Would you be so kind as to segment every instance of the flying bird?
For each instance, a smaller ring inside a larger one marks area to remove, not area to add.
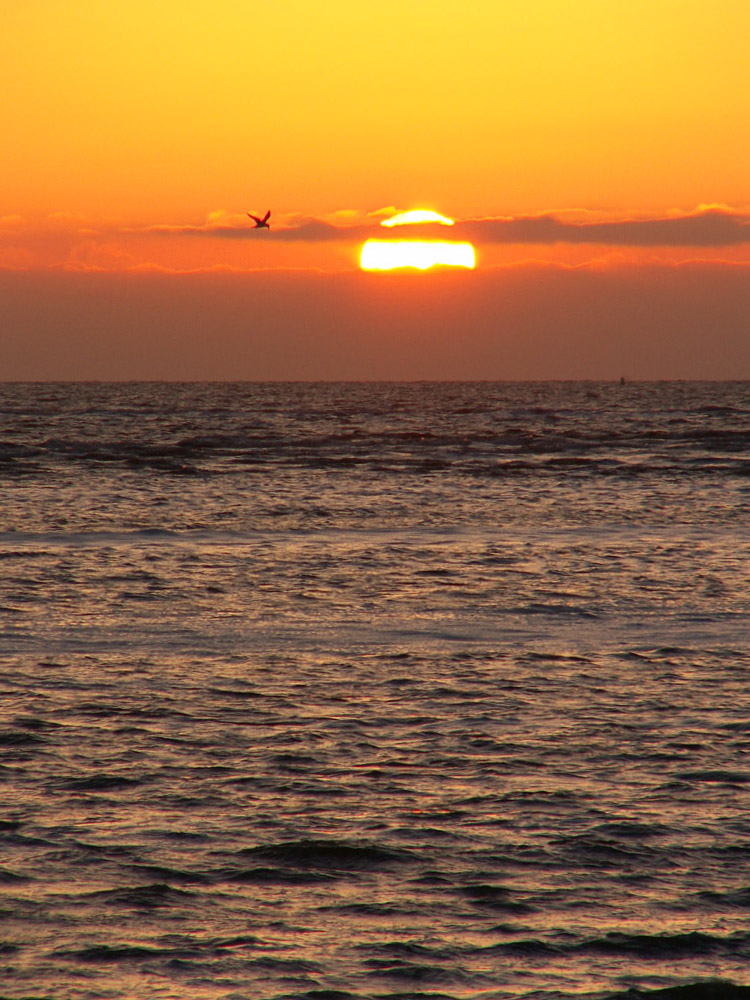
[[[270,228],[268,221],[271,213],[269,209],[264,216],[260,218],[250,213],[245,213],[256,223],[254,228],[258,229],[263,228],[271,229]]]

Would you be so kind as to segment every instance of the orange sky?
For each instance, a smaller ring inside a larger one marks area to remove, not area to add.
[[[688,210],[710,201],[747,207],[750,100],[747,61],[750,7],[746,0],[563,0],[380,0],[376,5],[340,0],[277,0],[273,3],[218,0],[6,0],[0,35],[0,130],[6,141],[0,166],[3,214],[42,215],[59,212],[139,224],[197,222],[214,210],[243,212],[273,206],[274,211],[318,215],[342,209],[373,210],[385,205],[435,204],[456,218],[580,208],[634,211]]]
[[[629,266],[706,260],[749,265],[750,82],[747,68],[750,4],[745,0],[383,0],[374,5],[343,0],[253,2],[238,0],[6,0],[0,21],[0,135],[0,269],[103,271],[310,268],[331,272],[356,270],[359,246],[378,229],[384,209],[433,208],[456,218],[455,238],[473,241],[481,269],[537,262],[597,267],[602,260]],[[251,233],[245,211],[260,213],[272,208],[272,232]]]

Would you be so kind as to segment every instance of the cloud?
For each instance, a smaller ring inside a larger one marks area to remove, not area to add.
[[[750,242],[750,216],[724,208],[710,207],[688,214],[646,219],[628,219],[612,221],[566,221],[552,214],[501,219],[476,220],[460,224],[460,232],[479,243],[532,243],[541,244],[564,243],[643,247],[656,246],[714,247],[738,245]]]
[[[63,267],[70,270],[91,270],[114,271],[124,270],[134,265],[136,261],[133,255],[124,250],[120,243],[116,241],[104,242],[100,243],[94,240],[88,240],[75,245],[72,249]]]
[[[310,267],[328,271],[357,269],[357,250],[368,238],[446,239],[446,229],[438,224],[420,224],[393,230],[381,228],[380,222],[396,212],[395,208],[372,210],[344,209],[319,216],[273,213],[270,230],[256,230],[245,214],[217,208],[193,224],[126,225],[121,221],[88,219],[61,213],[43,220],[27,220],[11,215],[0,217],[0,268],[21,269],[58,267],[117,271],[151,265],[179,272],[226,267],[239,270]],[[519,260],[538,258],[564,259],[569,264],[589,262],[593,259],[625,256],[632,260],[698,257],[747,260],[750,243],[750,212],[721,205],[704,205],[691,212],[666,212],[659,216],[604,217],[599,213],[580,210],[555,211],[536,215],[458,220],[449,232],[456,242],[472,242],[478,251],[480,267],[507,266]]]
[[[238,217],[237,223],[215,222],[218,213],[211,212],[208,217],[206,223],[198,225],[154,225],[140,229],[128,229],[123,232],[132,235],[151,235],[210,238],[235,240],[258,239],[286,242],[299,242],[316,243],[338,241],[351,241],[371,235],[376,227],[359,225],[343,225],[320,218],[295,216],[279,223],[272,222],[271,228],[259,231],[244,217]]]
[[[588,244],[635,247],[727,247],[750,243],[750,215],[722,206],[702,206],[692,213],[670,214],[653,218],[630,218],[611,220],[591,219],[587,213],[567,213],[567,217],[552,213],[524,216],[457,221],[452,233],[456,239],[471,240],[478,245],[509,244]],[[354,242],[374,236],[387,237],[379,223],[386,214],[385,209],[364,215],[353,210],[345,210],[326,217],[283,216],[267,231],[257,232],[243,217],[221,212],[211,212],[203,224],[179,226],[159,225],[127,232],[134,233],[235,240],[258,239],[286,242],[315,243]],[[414,227],[414,234],[424,238],[445,235],[436,224],[422,224]]]

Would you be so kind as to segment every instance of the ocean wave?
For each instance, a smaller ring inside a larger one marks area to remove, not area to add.
[[[632,988],[627,991],[607,994],[604,1000],[748,1000],[750,996],[750,985],[741,985],[725,980],[703,980],[665,988],[652,990]]]
[[[195,893],[175,888],[164,883],[154,883],[149,885],[122,888],[93,892],[82,898],[93,903],[99,903],[103,905],[130,908],[138,910],[149,910],[178,905],[190,905],[191,901],[195,899]]]
[[[391,868],[396,865],[413,864],[418,860],[415,855],[407,851],[381,847],[377,845],[328,840],[303,839],[296,841],[265,845],[246,849],[240,852],[242,857],[274,862],[287,869],[314,870],[331,873],[368,871]]]
[[[614,932],[599,938],[593,938],[577,946],[577,950],[613,955],[632,956],[650,960],[677,959],[682,957],[730,955],[735,958],[750,959],[750,935],[740,932],[729,935],[717,935],[699,932],[690,932],[679,934],[631,934]]]

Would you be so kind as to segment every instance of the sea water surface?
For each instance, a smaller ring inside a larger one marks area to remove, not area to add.
[[[750,383],[448,384],[7,384],[0,390],[0,998],[246,1000],[654,998],[696,1000],[750,996]]]

